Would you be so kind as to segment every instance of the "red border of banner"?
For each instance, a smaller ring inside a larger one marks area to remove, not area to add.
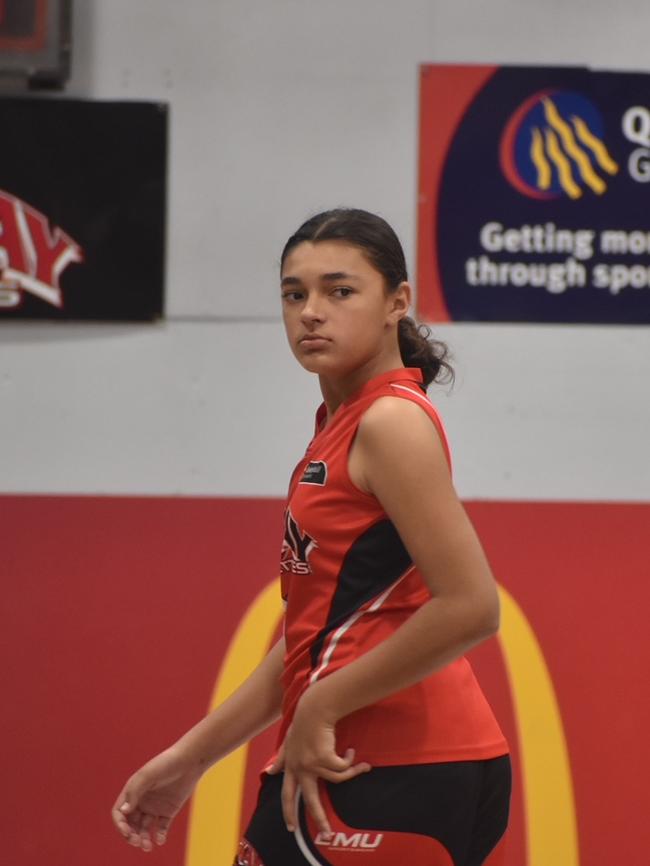
[[[478,65],[438,65],[424,64],[420,66],[419,135],[419,177],[418,186],[416,308],[418,318],[432,322],[450,322],[450,317],[441,283],[434,240],[437,236],[439,191],[446,157],[455,133],[469,105],[499,67]]]
[[[36,0],[34,27],[34,33],[31,37],[15,39],[0,37],[0,50],[7,50],[19,52],[33,52],[42,50],[45,44],[46,34],[46,20],[47,4],[48,0]]]

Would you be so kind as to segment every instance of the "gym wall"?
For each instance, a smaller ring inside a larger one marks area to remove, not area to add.
[[[317,381],[298,366],[285,343],[279,310],[278,263],[283,242],[307,215],[329,207],[349,204],[382,213],[403,239],[410,271],[414,271],[419,62],[574,64],[611,69],[645,70],[650,9],[639,0],[617,7],[608,3],[439,0],[316,2],[308,0],[139,1],[85,1],[74,8],[73,75],[65,96],[169,101],[171,122],[165,322],[151,325],[4,323],[0,329],[0,517],[5,531],[0,566],[5,594],[2,616],[5,703],[1,763],[9,769],[4,804],[3,858],[17,866],[127,865],[142,855],[126,846],[110,826],[109,809],[127,775],[193,723],[275,634],[278,610],[264,592],[277,576],[283,498],[291,471],[310,437],[320,395]],[[513,745],[517,776],[507,865],[635,863],[650,843],[638,782],[650,770],[646,751],[637,747],[650,721],[643,673],[650,659],[641,615],[648,600],[650,361],[647,327],[448,324],[435,329],[456,355],[457,385],[429,390],[446,423],[454,456],[456,485],[481,535],[504,593],[504,631],[475,654],[476,667]],[[272,743],[269,735],[210,782],[155,859],[162,864],[227,865],[233,842],[254,801],[255,778]]]

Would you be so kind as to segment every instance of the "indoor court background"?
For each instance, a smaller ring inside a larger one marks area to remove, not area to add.
[[[166,0],[87,0],[74,4],[73,75],[64,96],[170,102],[166,320],[156,325],[0,322],[0,574],[3,584],[0,761],[3,772],[1,861],[16,866],[127,866],[145,855],[125,845],[110,825],[110,807],[127,776],[207,711],[232,638],[258,596],[277,576],[283,500],[290,472],[305,449],[320,396],[317,381],[298,366],[286,345],[279,313],[278,260],[286,237],[311,213],[339,205],[360,206],[385,216],[403,241],[411,275],[415,272],[419,62],[572,64],[617,70],[647,70],[650,9],[643,3],[432,0],[328,0],[229,0],[177,3]],[[552,686],[566,743],[570,788],[552,764],[540,775],[549,746],[544,711],[524,689],[538,674],[515,673],[504,642],[491,641],[476,652],[475,665],[512,741],[517,774],[507,866],[645,866],[650,842],[643,784],[650,770],[647,625],[650,518],[650,354],[647,327],[449,324],[435,328],[456,356],[457,385],[428,391],[448,425],[457,487],[481,536],[499,581],[528,625]],[[250,749],[243,794],[221,784],[212,828],[180,818],[166,848],[149,855],[162,865],[225,866],[232,860],[233,822],[245,821],[268,741]],[[273,632],[273,606],[259,614],[259,628]]]

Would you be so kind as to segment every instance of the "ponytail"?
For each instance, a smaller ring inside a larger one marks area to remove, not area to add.
[[[449,349],[445,343],[431,338],[431,330],[427,325],[417,324],[411,317],[402,317],[398,324],[398,340],[401,357],[405,367],[419,367],[423,374],[423,382],[426,387],[434,381],[445,383],[454,383],[454,371],[449,362],[450,356]]]

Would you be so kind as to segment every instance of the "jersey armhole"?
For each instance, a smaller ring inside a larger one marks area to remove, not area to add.
[[[451,453],[449,443],[443,423],[437,410],[431,402],[425,395],[406,386],[395,383],[391,383],[390,387],[394,389],[394,396],[400,397],[404,399],[408,399],[419,404],[426,413],[433,423],[437,431],[443,447],[450,473],[452,475],[452,464]],[[410,396],[403,392],[409,392]]]
[[[396,390],[391,393],[384,393],[377,395],[377,398],[383,396],[393,396],[419,403],[434,425],[442,444],[450,473],[452,475],[452,465],[451,454],[448,439],[441,419],[436,409],[427,397],[407,387],[391,383],[390,388],[395,389],[402,389],[402,393]],[[368,406],[359,416],[352,431],[345,451],[344,468],[344,481],[347,488],[368,502],[375,502],[380,509],[380,504],[375,495],[362,490],[353,482],[350,476],[348,467],[350,453],[357,434],[359,425],[364,413],[371,406]]]

